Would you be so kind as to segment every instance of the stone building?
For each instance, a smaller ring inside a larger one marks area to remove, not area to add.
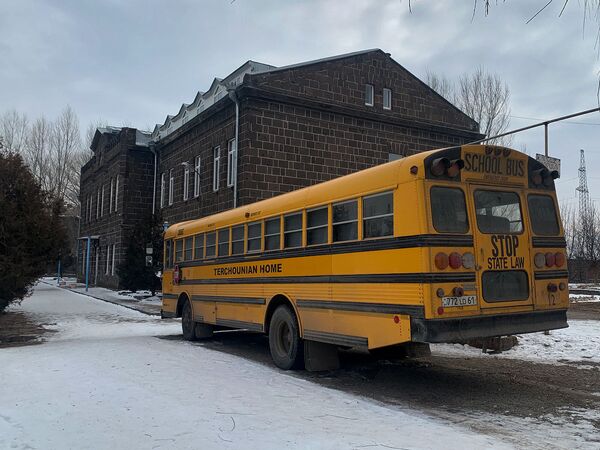
[[[198,92],[191,104],[184,104],[175,116],[170,116],[150,134],[128,128],[99,128],[92,146],[95,156],[82,169],[81,189],[82,215],[81,238],[92,237],[91,266],[92,282],[116,288],[118,280],[112,269],[122,257],[128,233],[136,221],[153,211],[160,212],[164,221],[170,224],[215,213],[360,170],[420,151],[461,144],[480,139],[478,124],[434,91],[381,50],[373,49],[278,68],[249,60],[225,78],[214,80],[207,92]]]

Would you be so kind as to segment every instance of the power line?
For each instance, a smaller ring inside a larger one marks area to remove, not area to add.
[[[560,123],[583,125],[585,125],[600,126],[600,123],[582,122],[567,120],[565,120]],[[544,121],[544,119],[528,117],[522,116],[510,115],[510,117],[520,119],[532,120],[537,121]]]

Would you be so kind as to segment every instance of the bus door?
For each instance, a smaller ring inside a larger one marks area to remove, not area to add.
[[[477,271],[478,295],[482,312],[486,309],[530,306],[533,296],[530,261],[529,233],[523,219],[525,200],[524,192],[520,189],[495,187],[480,185],[471,185],[469,190],[472,215],[475,219],[473,229]]]

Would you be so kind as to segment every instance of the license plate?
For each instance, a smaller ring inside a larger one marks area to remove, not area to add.
[[[442,297],[442,306],[444,307],[467,306],[476,305],[476,298],[475,294],[470,296],[452,297]]]

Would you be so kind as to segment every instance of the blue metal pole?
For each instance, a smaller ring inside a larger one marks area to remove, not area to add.
[[[90,259],[90,257],[91,238],[88,235],[87,240],[86,261],[86,267],[85,282],[86,288],[85,286],[85,291],[88,292],[89,282]]]
[[[60,286],[61,268],[61,260],[59,255],[58,262],[57,279],[57,286]]]

